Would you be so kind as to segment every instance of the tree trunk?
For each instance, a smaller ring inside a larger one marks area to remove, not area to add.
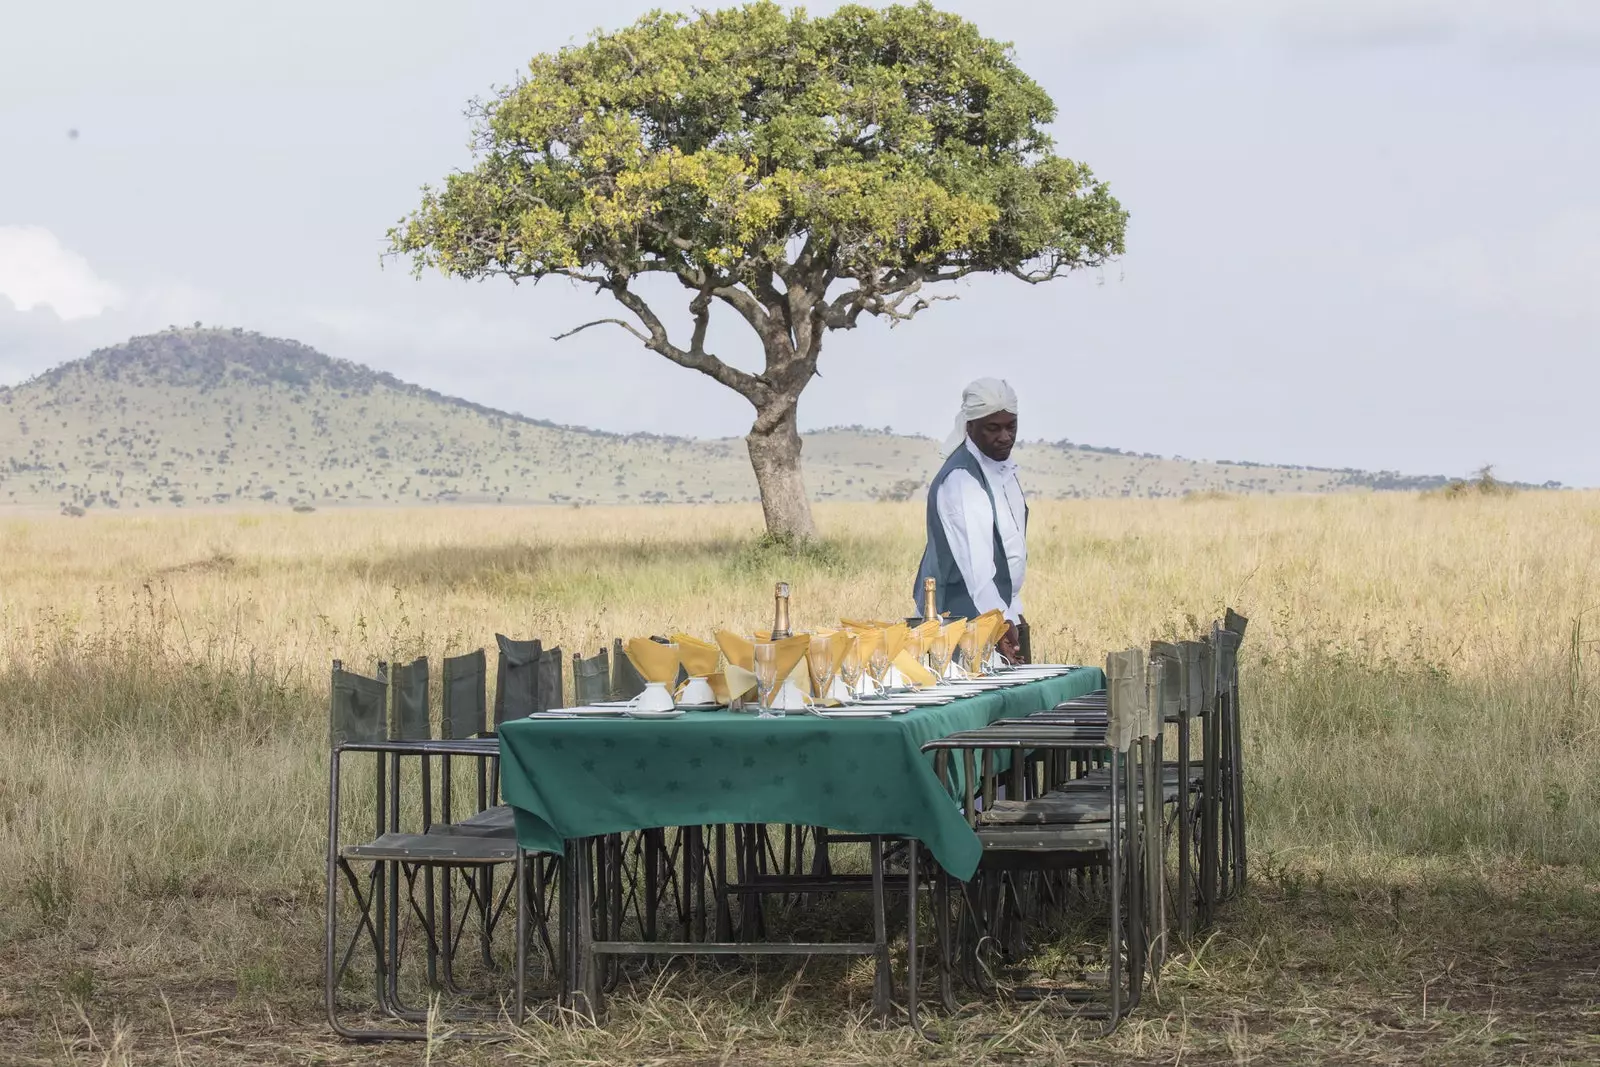
[[[798,432],[795,398],[785,398],[760,411],[746,442],[758,485],[768,535],[778,539],[796,541],[813,539],[816,532],[803,479],[801,464],[802,443]]]

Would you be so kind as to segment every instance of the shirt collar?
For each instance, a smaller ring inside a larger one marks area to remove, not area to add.
[[[985,455],[972,441],[969,436],[964,442],[966,448],[975,457],[986,474],[992,480],[1016,474],[1018,468],[1017,463],[1013,460],[997,461]]]

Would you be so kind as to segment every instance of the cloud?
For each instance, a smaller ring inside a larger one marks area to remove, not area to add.
[[[1600,211],[1600,207],[1570,209],[1527,228],[1490,237],[1458,237],[1421,249],[1397,263],[1386,275],[1392,283],[1473,308],[1492,308],[1550,320],[1600,320]]]
[[[98,277],[82,256],[64,247],[51,231],[42,227],[9,225],[0,227],[0,296],[7,298],[19,311],[28,312],[40,307],[48,307],[63,321],[95,317],[123,302],[123,294],[116,286]]]

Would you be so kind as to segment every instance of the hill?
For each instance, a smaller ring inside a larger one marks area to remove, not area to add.
[[[406,502],[617,503],[754,500],[757,493],[742,439],[703,440],[605,433],[502,412],[413,385],[300,344],[235,329],[194,328],[143,336],[72,361],[13,388],[0,388],[0,503],[87,509],[225,505],[312,506]],[[1179,495],[1192,492],[1319,492],[1349,489],[1415,489],[1443,485],[1444,478],[1223,462],[1196,462],[1073,444],[1033,442],[1018,447],[1030,492],[1042,497]],[[818,500],[896,499],[913,496],[936,467],[937,444],[930,439],[850,427],[806,434],[805,453],[807,484]]]

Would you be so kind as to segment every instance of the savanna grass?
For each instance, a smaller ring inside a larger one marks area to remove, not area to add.
[[[450,654],[492,643],[496,631],[589,651],[616,635],[765,625],[774,579],[794,584],[798,625],[908,612],[920,536],[920,505],[819,507],[824,542],[801,549],[762,541],[755,508],[467,509],[0,519],[0,690],[9,741],[0,751],[0,942],[7,943],[0,1021],[38,1039],[41,1058],[123,1062],[217,1013],[329,1054],[315,1021],[316,923],[324,826],[326,669],[335,656],[364,671],[377,659]],[[1394,1054],[1391,1028],[1340,1034],[1337,1018],[1404,995],[1404,1026],[1435,1026],[1468,1061],[1497,1062],[1467,1014],[1423,1022],[1414,995],[1447,949],[1429,915],[1502,917],[1501,932],[1457,945],[1456,963],[1513,958],[1546,927],[1567,940],[1596,932],[1593,883],[1600,856],[1600,719],[1595,652],[1600,495],[1523,493],[1036,503],[1026,598],[1038,652],[1053,659],[1099,663],[1107,649],[1189,634],[1230,604],[1252,618],[1244,658],[1250,825],[1259,888],[1210,943],[1178,958],[1159,998],[1109,1047],[1022,1010],[998,1009],[950,1026],[952,1056],[1037,1059],[1263,1053],[1260,1030],[1273,1033],[1284,1062],[1322,1057],[1347,1037],[1362,1059]],[[846,981],[823,966],[742,977],[697,969],[617,1001],[612,1029],[532,1028],[515,1049],[531,1061],[649,1059],[879,1062],[915,1051],[906,1034],[860,1027]],[[254,1008],[288,1013],[272,1030]],[[1507,981],[1491,967],[1473,981]],[[211,994],[187,989],[198,972]]]

